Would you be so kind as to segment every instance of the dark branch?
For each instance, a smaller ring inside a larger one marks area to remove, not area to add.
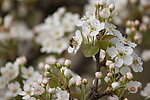
[[[99,93],[94,92],[87,100],[97,100],[105,96],[112,96],[113,93],[110,91],[106,90],[101,93],[97,92]]]
[[[107,90],[107,92],[105,91],[101,93],[99,93],[98,88],[98,80],[96,77],[95,80],[94,85],[91,89],[91,91],[87,99],[88,100],[96,100],[104,96],[109,94]],[[100,63],[100,58],[99,60],[100,54],[100,49],[99,52],[95,55],[96,61],[96,72],[100,72],[101,67],[105,65],[106,61],[105,60]]]

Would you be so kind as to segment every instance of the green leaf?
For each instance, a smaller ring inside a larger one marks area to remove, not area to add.
[[[112,39],[114,36],[112,35],[105,35],[100,39],[103,40],[108,41]]]
[[[109,42],[105,40],[100,40],[96,42],[96,45],[101,49],[106,50],[110,43],[111,42]]]
[[[59,81],[59,79],[55,77],[51,78],[49,81],[49,85],[51,88],[55,88],[60,86]]]
[[[85,56],[86,57],[90,57],[96,54],[97,52],[98,54],[99,48],[97,45],[87,44],[83,44],[82,49],[83,53]]]

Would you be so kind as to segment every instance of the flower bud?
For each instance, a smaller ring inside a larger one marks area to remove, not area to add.
[[[112,12],[115,8],[114,4],[110,4],[109,6],[109,10]]]
[[[64,75],[69,78],[73,77],[72,76],[72,74],[71,70],[67,69],[64,70]]]
[[[81,86],[82,82],[82,78],[79,76],[77,76],[76,79],[76,86]]]
[[[87,79],[83,79],[82,82],[82,83],[86,85],[88,83]]]
[[[104,79],[106,83],[109,83],[111,79],[110,79],[107,75]]]
[[[129,71],[126,75],[128,79],[131,79],[129,80],[133,79],[133,74],[130,72]]]
[[[60,58],[58,61],[59,64],[63,65],[65,61],[65,59],[64,58]]]
[[[71,60],[66,59],[64,63],[65,66],[70,67],[71,63]]]
[[[102,78],[102,73],[100,72],[96,72],[95,75],[96,78],[98,79]]]
[[[53,56],[49,56],[51,57],[47,57],[45,60],[46,63],[52,65],[56,63],[56,58]]]
[[[72,77],[69,81],[69,86],[71,86],[75,84],[76,82]]]
[[[62,67],[60,63],[56,63],[56,67],[59,68],[61,68]]]
[[[128,100],[126,97],[124,100]]]
[[[139,20],[135,20],[135,22],[134,22],[137,27],[140,23]]]
[[[130,28],[126,28],[126,34],[129,34],[127,35],[131,34],[131,29]]]
[[[139,28],[141,32],[142,31],[146,31],[147,30],[147,26],[145,24],[141,24]]]
[[[50,65],[46,64],[44,68],[45,68],[45,71],[49,71],[51,67]]]
[[[26,57],[22,56],[24,57],[20,57],[16,59],[15,63],[18,65],[24,65],[27,61]]]
[[[119,82],[113,82],[111,85],[114,90],[118,88],[119,88],[120,84]]]
[[[42,81],[43,84],[47,84],[49,80],[47,79],[49,78],[44,78]]]
[[[112,61],[108,60],[106,62],[106,66],[110,66],[112,63]]]
[[[40,62],[38,65],[38,67],[39,69],[44,70],[44,67],[45,69],[44,63]]]
[[[54,88],[49,88],[48,91],[49,93],[54,94],[56,91],[56,89]]]
[[[134,37],[135,40],[141,40],[142,39],[142,35],[138,32],[137,32]]]
[[[50,73],[46,71],[45,73],[44,73],[46,77],[50,77],[52,75]]]
[[[107,76],[110,77],[112,76],[112,73],[109,72],[108,74],[107,72]]]
[[[121,82],[123,82],[124,81],[126,77],[122,77],[118,80]]]
[[[126,24],[128,26],[132,26],[132,23],[129,19]]]
[[[136,31],[135,27],[131,27],[131,31],[133,32],[137,32]]]
[[[109,69],[111,70],[115,69],[115,64],[113,62],[111,65],[110,63]]]

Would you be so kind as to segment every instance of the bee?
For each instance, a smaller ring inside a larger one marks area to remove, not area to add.
[[[69,41],[69,45],[73,48],[74,44],[73,45],[74,39],[72,37]]]

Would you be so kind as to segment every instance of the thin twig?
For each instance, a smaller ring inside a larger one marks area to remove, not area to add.
[[[87,99],[88,100],[96,100],[106,95],[108,95],[113,94],[109,91],[105,91],[101,93],[99,93],[98,88],[98,80],[96,77],[95,80],[94,85],[91,89],[91,91]],[[95,55],[96,61],[96,72],[100,72],[101,67],[105,65],[106,61],[105,60],[101,62],[100,61],[99,56],[100,58],[100,49],[99,52]]]

